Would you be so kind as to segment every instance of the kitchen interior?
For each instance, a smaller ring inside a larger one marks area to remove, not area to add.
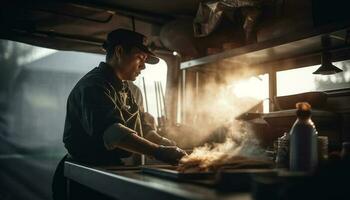
[[[157,85],[157,129],[159,133],[175,141],[180,148],[185,149],[188,153],[177,166],[167,165],[151,158],[144,158],[143,165],[107,166],[90,166],[74,162],[65,161],[65,175],[68,180],[79,183],[113,199],[323,199],[348,199],[350,194],[347,190],[348,171],[350,164],[350,104],[350,20],[345,1],[289,0],[219,0],[215,1],[175,1],[166,6],[163,12],[184,11],[177,14],[154,17],[154,13],[160,14],[162,2],[152,5],[135,1],[123,3],[105,1],[71,2],[46,4],[42,2],[32,5],[24,4],[39,19],[54,15],[74,18],[81,14],[78,20],[89,21],[83,18],[88,16],[100,21],[111,16],[112,24],[142,31],[151,36],[155,53],[168,64],[166,89],[164,93]],[[89,37],[57,32],[45,23],[54,23],[46,21],[34,28],[23,22],[17,26],[7,24],[1,32],[1,38],[57,49],[101,53],[97,47],[104,35],[91,27],[86,29]],[[112,28],[107,20],[100,28],[105,31]],[[77,30],[88,25],[80,24],[72,28]],[[67,23],[64,19],[53,18],[62,24]],[[8,14],[12,20],[18,20],[13,14]],[[58,22],[55,30],[61,30]],[[59,4],[60,12],[55,9]]]

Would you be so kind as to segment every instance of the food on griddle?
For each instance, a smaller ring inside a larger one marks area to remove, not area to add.
[[[186,173],[195,172],[214,172],[222,168],[239,169],[245,169],[268,168],[272,166],[273,162],[266,159],[263,149],[257,144],[255,139],[251,132],[245,131],[241,132],[239,131],[233,131],[236,129],[232,129],[230,137],[226,138],[226,141],[222,143],[208,143],[202,146],[195,148],[191,154],[183,157],[179,163],[178,171]]]
[[[265,168],[269,168],[273,167],[273,162],[259,158],[252,158],[241,156],[235,156],[231,157],[227,155],[224,155],[218,159],[214,162],[209,159],[210,155],[205,156],[201,157],[192,157],[189,155],[180,160],[180,164],[177,169],[179,171],[184,173],[203,172],[214,172],[220,169],[250,169]]]

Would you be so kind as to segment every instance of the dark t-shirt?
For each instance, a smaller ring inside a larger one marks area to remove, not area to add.
[[[120,158],[128,157],[132,154],[121,149],[107,150],[104,145],[103,136],[105,130],[113,124],[119,123],[135,131],[135,134],[142,135],[142,131],[139,108],[131,94],[130,90],[127,83],[120,80],[115,76],[111,67],[105,63],[101,62],[99,66],[93,69],[80,79],[71,92],[67,101],[67,112],[66,116],[63,140],[66,148],[71,156],[78,161],[94,164],[101,164],[105,165],[112,164],[121,164]]]

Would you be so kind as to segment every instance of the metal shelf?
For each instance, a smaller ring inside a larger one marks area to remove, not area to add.
[[[256,65],[266,63],[298,57],[321,52],[322,51],[321,38],[324,35],[329,35],[331,39],[331,43],[330,50],[335,50],[340,48],[349,47],[349,41],[345,41],[349,36],[350,26],[349,21],[346,25],[342,24],[342,25],[322,27],[318,28],[306,33],[297,33],[274,39],[253,44],[229,50],[200,58],[182,62],[180,65],[180,69],[186,69],[216,62],[222,61],[226,61],[243,65]]]

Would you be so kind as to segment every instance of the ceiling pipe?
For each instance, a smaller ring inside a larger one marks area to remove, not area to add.
[[[127,17],[131,17],[132,16],[136,19],[141,21],[148,22],[160,25],[162,25],[173,19],[174,19],[174,17],[167,15],[156,14],[138,10],[135,10],[127,8],[118,7],[111,5],[93,3],[89,3],[78,1],[74,1],[74,3],[70,3],[76,5],[93,8],[96,8],[108,11],[111,13],[116,14],[122,15]]]

